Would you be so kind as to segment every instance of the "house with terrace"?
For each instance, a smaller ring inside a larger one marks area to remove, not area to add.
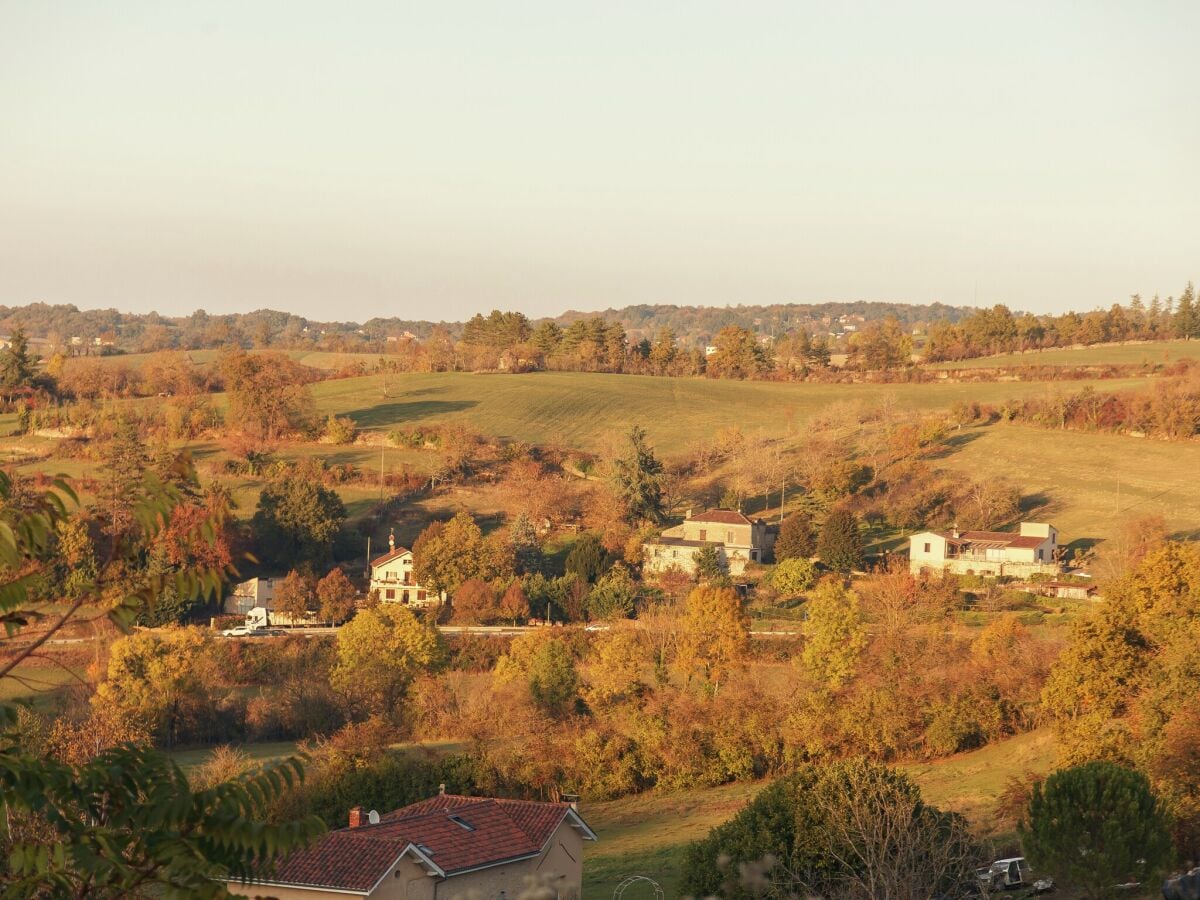
[[[549,889],[558,900],[575,900],[581,895],[583,843],[597,838],[572,804],[460,796],[442,794],[382,815],[356,807],[349,812],[348,827],[328,832],[308,847],[291,853],[250,882],[230,881],[227,887],[236,895],[283,900],[346,900],[352,896],[377,900],[442,900],[476,896],[490,900],[514,900],[533,885]]]
[[[694,514],[690,509],[682,524],[665,530],[658,536],[643,543],[643,566],[646,571],[660,572],[675,568],[693,574],[696,567],[696,555],[704,548],[710,546],[716,550],[720,564],[730,575],[740,575],[749,563],[763,561],[773,548],[776,532],[761,519],[752,519],[738,511],[726,509],[713,509]]]
[[[389,536],[389,552],[371,561],[370,592],[376,593],[380,601],[386,603],[398,603],[415,607],[435,606],[448,600],[445,593],[432,590],[416,582],[414,574],[414,560],[412,550],[396,545],[394,534]]]
[[[909,540],[909,563],[912,574],[926,574],[934,572],[947,572],[960,575],[1009,576],[1026,579],[1034,575],[1055,576],[1063,572],[1057,530],[1052,524],[1021,522],[1017,532],[979,531],[960,531],[956,528],[940,532],[928,531],[912,535]]]

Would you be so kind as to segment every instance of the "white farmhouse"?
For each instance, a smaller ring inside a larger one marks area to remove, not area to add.
[[[942,532],[927,531],[911,535],[909,549],[910,571],[915,574],[938,572],[992,576],[1011,576],[1025,578],[1035,574],[1057,575],[1062,571],[1056,528],[1050,524],[1022,522],[1017,533],[985,531],[960,531],[956,528]]]
[[[416,607],[427,607],[446,602],[447,597],[445,593],[430,590],[417,583],[414,576],[412,550],[396,546],[394,535],[389,537],[389,553],[372,560],[370,587],[372,593],[377,591],[380,602],[394,602]]]

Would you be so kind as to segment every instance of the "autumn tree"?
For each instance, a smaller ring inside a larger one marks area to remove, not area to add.
[[[504,618],[510,621],[515,626],[523,619],[530,615],[530,602],[519,579],[514,579],[509,585],[501,597],[499,603],[499,614]]]
[[[829,687],[836,689],[851,679],[855,673],[860,655],[867,644],[867,635],[859,612],[857,596],[832,580],[826,580],[815,592],[807,605],[806,640],[801,659],[804,666],[815,678]]]
[[[615,629],[597,638],[586,671],[586,696],[591,705],[610,705],[639,696],[643,693],[646,687],[642,677],[647,654],[637,633],[628,629]]]
[[[1018,828],[1025,854],[1036,869],[1052,874],[1058,883],[1082,889],[1087,898],[1104,898],[1118,895],[1122,884],[1145,883],[1168,868],[1175,861],[1165,810],[1144,775],[1110,762],[1096,761],[1052,773],[1045,781],[1034,786],[1026,817]]]
[[[489,582],[512,577],[514,569],[510,546],[500,536],[484,537],[481,530],[469,513],[461,511],[448,522],[431,524],[414,545],[414,576],[419,583],[437,591],[445,591],[453,595],[465,581],[474,578]]]
[[[494,620],[499,614],[496,592],[487,582],[477,578],[469,578],[460,585],[453,597],[453,618],[456,623],[471,624],[485,624]]]
[[[625,455],[613,462],[614,482],[627,507],[629,516],[633,521],[661,522],[663,514],[663,466],[646,442],[646,430],[635,424],[628,433],[629,446]]]
[[[770,586],[785,598],[797,597],[812,588],[816,581],[816,566],[806,557],[791,557],[777,564],[769,576]]]
[[[401,713],[399,706],[409,686],[416,677],[436,666],[443,657],[443,649],[438,635],[433,626],[420,620],[407,608],[398,604],[388,604],[360,612],[337,632],[336,645],[337,659],[329,677],[333,688],[347,696],[361,715],[377,714],[398,720]]]
[[[843,508],[836,508],[829,513],[822,527],[816,550],[821,561],[834,570],[848,572],[860,569],[863,563],[863,542],[858,517],[852,512]]]
[[[676,664],[687,677],[698,676],[718,687],[723,678],[743,660],[749,648],[750,621],[739,596],[733,588],[699,584],[687,597],[679,641]]]
[[[320,619],[332,625],[337,625],[349,618],[354,611],[357,593],[353,585],[341,568],[334,568],[316,584],[315,592],[319,607]]]
[[[270,353],[246,353],[239,350],[227,353],[220,361],[219,366],[229,397],[229,421],[248,434],[271,441],[293,432],[304,432],[313,429],[315,420],[315,406],[307,384],[315,378],[311,370],[282,354]]]
[[[92,699],[93,707],[100,709],[110,707],[147,724],[166,747],[171,748],[182,738],[201,736],[205,721],[212,716],[216,701],[210,687],[219,681],[211,634],[198,628],[180,628],[159,632],[140,632],[118,640],[111,648],[106,672]]]
[[[753,332],[738,326],[727,326],[719,331],[713,339],[715,351],[707,357],[706,373],[709,377],[739,379],[754,378],[769,371],[770,364],[763,346]]]

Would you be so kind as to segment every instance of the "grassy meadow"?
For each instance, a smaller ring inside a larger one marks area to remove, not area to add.
[[[957,369],[1034,366],[1156,365],[1173,363],[1183,359],[1200,359],[1200,341],[1171,340],[1058,348],[1003,354],[953,362],[931,363],[931,369]]]
[[[1018,425],[995,425],[963,430],[957,450],[940,461],[947,468],[976,478],[983,473],[998,475],[1021,487],[1029,517],[1055,523],[1065,544],[1078,540],[1102,540],[1115,534],[1123,521],[1154,512],[1165,516],[1169,530],[1193,538],[1200,523],[1200,482],[1194,475],[1200,468],[1200,443],[1170,442],[1110,434],[1050,430]]]
[[[609,897],[624,875],[641,874],[653,878],[663,887],[668,899],[678,897],[685,847],[737,813],[767,782],[733,784],[670,794],[649,793],[610,801],[585,804],[581,812],[600,840],[585,847],[584,900],[602,900]],[[926,800],[941,808],[964,813],[980,834],[1005,842],[1008,824],[995,822],[992,811],[1009,778],[1031,772],[1044,775],[1053,769],[1055,754],[1051,733],[1043,729],[932,763],[909,764],[901,767],[919,784]],[[647,885],[631,888],[624,896],[641,898],[653,896]]]
[[[901,409],[941,410],[960,400],[997,404],[1014,397],[1038,396],[1055,387],[1036,382],[891,384],[823,384],[717,380],[583,373],[545,372],[517,376],[461,373],[375,375],[321,382],[312,387],[320,413],[351,416],[361,429],[382,431],[437,422],[457,422],[498,438],[586,451],[600,451],[634,424],[645,426],[651,441],[665,458],[677,455],[687,444],[711,438],[719,428],[736,425],[748,434],[760,431],[782,438],[833,405],[859,402],[870,406],[887,399]],[[1138,379],[1104,381],[1115,389],[1145,382]],[[1072,390],[1083,386],[1081,382],[1071,382]]]

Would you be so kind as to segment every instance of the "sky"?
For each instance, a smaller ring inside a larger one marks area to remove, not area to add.
[[[497,307],[536,316],[641,303],[724,305],[870,299],[1010,306],[1043,313],[1108,306],[1134,293],[1172,295],[1200,273],[1200,3],[1190,0],[811,2],[494,2],[185,2],[0,0],[0,304],[39,301],[171,314],[283,309],[321,320],[364,320],[376,316],[455,321]]]

